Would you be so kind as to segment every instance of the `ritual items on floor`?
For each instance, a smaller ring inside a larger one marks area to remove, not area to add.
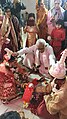
[[[25,68],[21,67],[17,62],[18,61],[15,61],[11,64],[10,69],[12,72],[13,72],[16,84],[17,92],[17,94],[19,94],[23,95],[24,89],[28,82],[29,82],[28,73]]]
[[[32,95],[34,91],[35,87],[38,83],[37,80],[39,80],[35,78],[35,79],[32,80],[34,81],[29,82],[25,89],[22,99],[23,103],[26,107],[28,106],[32,97]]]
[[[26,104],[27,107],[27,103],[29,105],[30,101],[34,103],[33,101],[36,93],[43,93],[42,89],[40,92],[35,91],[37,90],[37,87],[38,87],[37,85],[46,79],[44,79],[44,77],[42,77],[38,80],[37,78],[35,78],[27,84],[26,88],[26,87],[23,96],[22,96],[22,100],[24,104]],[[42,88],[42,85],[41,88]],[[43,79],[42,79],[43,78]]]
[[[28,84],[25,89],[23,96],[22,95],[23,108],[28,109],[33,113],[36,115],[37,115],[37,108],[42,101],[45,94],[47,94],[51,92],[51,84],[48,82],[50,82],[49,78],[47,81],[45,77],[46,76],[43,76],[39,79],[36,78],[34,79],[30,82]]]

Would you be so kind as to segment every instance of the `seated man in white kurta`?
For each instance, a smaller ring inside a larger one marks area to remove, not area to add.
[[[24,61],[23,59],[23,64],[27,67],[31,69],[33,69],[34,65],[36,66],[34,67],[39,67],[39,72],[42,74],[48,74],[49,67],[55,63],[55,55],[54,55],[52,47],[47,43],[46,43],[44,39],[38,39],[35,45],[32,46],[28,48],[29,47],[26,47],[22,49],[19,51],[13,53],[14,57],[16,55],[20,56],[24,54],[25,54]]]

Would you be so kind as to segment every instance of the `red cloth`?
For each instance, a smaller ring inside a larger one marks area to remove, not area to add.
[[[52,46],[57,60],[61,59],[60,58],[60,54],[62,51],[62,41],[66,40],[65,39],[65,29],[61,28],[60,29],[54,28],[52,31],[51,36],[52,40],[50,42],[51,47]]]
[[[22,98],[22,101],[29,103],[32,97],[32,94],[34,90],[34,87],[38,84],[37,80],[39,79],[36,78],[34,79],[33,80],[33,81],[27,85]],[[34,85],[30,87],[29,86],[30,84]]]
[[[45,103],[44,99],[39,105],[37,109],[37,115],[42,118],[45,119],[59,119],[58,114],[52,115],[48,112],[45,104]]]
[[[52,39],[50,43],[53,47],[56,46],[60,46],[61,48],[61,44],[64,39],[65,41],[65,29],[61,28],[60,29],[54,28],[52,31],[51,35]],[[59,40],[54,40],[57,39]]]
[[[14,96],[15,98],[16,91],[15,82],[13,73],[7,68],[5,66],[5,62],[4,62],[0,64],[0,99],[5,100],[3,99],[8,100],[9,100],[13,98]]]
[[[31,99],[33,91],[34,91],[34,87],[29,87],[30,82],[26,87],[26,88],[23,95],[22,100],[24,102],[29,103]]]
[[[37,81],[38,79],[36,77],[35,79],[33,79],[32,83],[33,83],[35,87],[38,83]]]

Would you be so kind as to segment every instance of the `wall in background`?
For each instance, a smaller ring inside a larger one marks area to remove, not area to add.
[[[36,0],[21,0],[21,2],[23,2],[27,9],[24,11],[27,11],[29,14],[31,12],[36,13]]]

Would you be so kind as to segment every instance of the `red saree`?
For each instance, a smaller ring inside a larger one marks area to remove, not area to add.
[[[15,97],[16,93],[16,89],[15,85],[14,76],[12,72],[7,68],[5,66],[5,62],[4,62],[0,64],[0,99],[6,101],[7,101]]]

